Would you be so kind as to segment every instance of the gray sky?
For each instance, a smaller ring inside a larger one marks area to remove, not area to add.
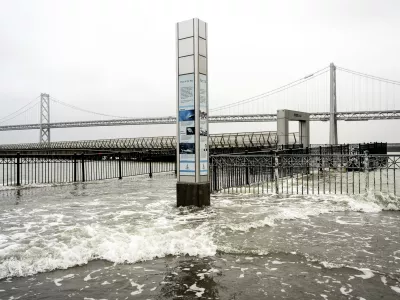
[[[394,80],[400,80],[400,41],[399,37],[400,19],[400,1],[294,1],[188,1],[86,1],[40,1],[0,0],[0,119],[18,109],[44,92],[61,101],[87,109],[119,116],[143,117],[175,115],[176,100],[175,23],[195,17],[207,21],[209,28],[209,104],[211,108],[241,100],[273,89],[312,73],[334,62],[338,66]],[[66,140],[169,135],[175,134],[175,125],[158,126],[109,127],[52,130],[52,140]],[[339,142],[387,141],[400,142],[400,121],[364,122],[339,122]],[[274,123],[230,124],[211,125],[211,133],[270,130],[277,129]],[[0,143],[37,142],[40,134],[36,131],[20,132],[0,132]],[[55,104],[52,109],[52,121],[102,118],[59,107]],[[324,143],[328,141],[328,123],[311,123],[311,143]],[[17,123],[37,123],[38,113],[22,116]],[[396,93],[395,102],[400,110],[400,93]]]

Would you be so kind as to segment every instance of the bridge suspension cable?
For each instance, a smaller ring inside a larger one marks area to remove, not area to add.
[[[0,118],[0,124],[3,124],[9,121],[14,119],[19,116],[31,110],[36,107],[38,107],[38,105],[40,101],[40,96],[39,96],[34,99],[19,109],[10,114]]]
[[[57,99],[53,97],[49,97],[52,102],[60,104],[66,107],[67,107],[80,111],[96,115],[107,117],[109,117],[121,119],[125,119],[132,118],[132,117],[119,116],[107,114],[97,112],[88,110],[83,108],[78,107],[67,103]]]
[[[340,67],[337,67],[337,71],[340,73],[337,77],[338,83],[337,97],[338,101],[338,110],[343,112],[358,111],[392,111],[400,109],[400,102],[398,98],[400,94],[400,81],[393,80],[355,71]]]
[[[340,67],[336,67],[337,69],[345,72],[360,76],[371,79],[377,80],[388,83],[398,85],[400,85],[400,81],[397,81],[383,78],[367,74],[351,70]]]
[[[242,117],[276,115],[276,109],[289,109],[305,111],[311,113],[324,115],[329,112],[330,78],[329,66],[296,80],[290,83],[261,94],[211,109],[210,117],[231,119],[232,115],[236,118]],[[392,80],[355,71],[340,67],[335,67],[338,72],[337,81],[337,111],[347,114],[352,113],[363,114],[362,119],[374,119],[397,118],[400,110],[400,99],[396,98],[400,95],[400,81]],[[39,96],[12,113],[0,118],[0,124],[7,124],[0,127],[15,126],[7,122],[13,120],[12,123],[24,125],[18,117],[25,113],[25,125],[29,119],[35,117],[35,121],[30,123],[31,127],[36,124],[38,115],[27,114],[38,106],[40,102]],[[53,97],[49,97],[52,102],[76,110],[94,115],[116,119],[115,123],[137,124],[136,118],[107,114],[86,109],[64,102]],[[174,123],[173,117],[163,117],[159,118],[140,118],[141,122],[147,119],[149,123],[168,124]],[[100,126],[96,124],[103,124],[101,120],[88,121],[76,120],[77,123],[83,122],[88,126]],[[58,118],[51,120],[71,126],[71,115],[65,114],[63,110],[63,116],[70,118],[61,122]],[[345,117],[346,120],[352,119],[359,120],[359,117]],[[102,120],[106,123],[114,120]],[[232,112],[231,108],[238,111]],[[60,124],[58,128],[64,128]]]
[[[320,76],[320,75],[327,74],[329,70],[329,66],[326,67],[311,74],[301,78],[290,83],[261,94],[256,95],[236,102],[224,105],[211,109],[210,108],[210,112],[218,112],[227,109],[254,102],[258,100],[264,99],[282,92],[287,92],[288,90],[300,85],[301,84],[314,79]],[[309,98],[316,96],[314,91],[309,91],[307,86],[305,86],[305,91],[306,101],[309,105]],[[286,99],[285,102],[287,102],[288,94],[282,96]],[[285,106],[281,108],[286,108]]]

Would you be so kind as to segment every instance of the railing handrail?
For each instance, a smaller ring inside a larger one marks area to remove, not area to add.
[[[298,154],[292,153],[294,154],[286,153],[285,154],[279,153],[275,153],[277,154],[265,155],[243,154],[239,155],[225,154],[211,155],[210,158],[231,158],[229,157],[236,158],[240,157],[247,158],[251,158],[272,157],[278,156],[281,157],[307,157],[305,156],[312,157],[333,157],[331,156],[338,157],[363,157],[366,155],[364,154],[340,154],[336,153],[330,154],[322,153],[324,154],[311,154],[313,153],[305,154],[307,153],[302,154]],[[369,157],[400,157],[400,154],[368,154]]]

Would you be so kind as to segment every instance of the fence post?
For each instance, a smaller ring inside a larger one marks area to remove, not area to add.
[[[369,161],[368,152],[366,149],[364,152],[364,164],[365,182],[365,192],[368,193],[369,187]]]
[[[278,182],[279,178],[279,157],[277,153],[275,153],[274,170],[275,168],[275,190],[276,194],[279,194],[279,186]]]
[[[249,185],[249,171],[248,160],[246,159],[245,177],[245,181],[246,185]],[[248,153],[248,150],[245,150],[245,154],[247,157]]]
[[[17,153],[16,164],[17,169],[16,176],[17,176],[16,181],[17,181],[16,184],[18,186],[20,186],[21,183],[20,178],[20,153]]]
[[[149,178],[152,178],[153,177],[152,170],[152,154],[151,150],[148,150],[149,156]]]
[[[82,182],[85,182],[85,167],[84,160],[84,156],[83,152],[81,156],[82,172]]]
[[[218,191],[217,178],[217,167],[213,158],[211,158],[212,169],[213,171],[212,170],[213,186],[213,190]]]
[[[319,171],[322,172],[323,172],[323,167],[322,152],[322,146],[319,146],[319,155],[320,153],[319,162]]]
[[[177,175],[177,159],[175,159],[174,164],[175,168],[174,172],[175,176],[176,179]]]
[[[78,181],[77,180],[77,155],[78,154],[74,153],[73,162],[73,170],[74,182]]]
[[[122,163],[121,156],[121,152],[118,153],[119,155],[118,165],[119,169],[119,178],[121,181],[122,177]]]

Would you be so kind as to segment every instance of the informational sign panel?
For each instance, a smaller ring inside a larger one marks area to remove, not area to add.
[[[191,19],[177,24],[177,136],[177,141],[178,181],[187,182],[208,182],[208,159],[208,93],[207,70],[207,24],[199,19]]]
[[[208,117],[207,84],[207,76],[203,74],[199,74],[199,94],[200,92],[199,101],[200,129],[199,131],[200,139],[200,175],[208,175]]]
[[[189,74],[185,75],[180,75],[179,78],[178,123],[179,135],[179,158],[180,172],[182,176],[195,176],[195,94],[195,85],[194,74]]]

